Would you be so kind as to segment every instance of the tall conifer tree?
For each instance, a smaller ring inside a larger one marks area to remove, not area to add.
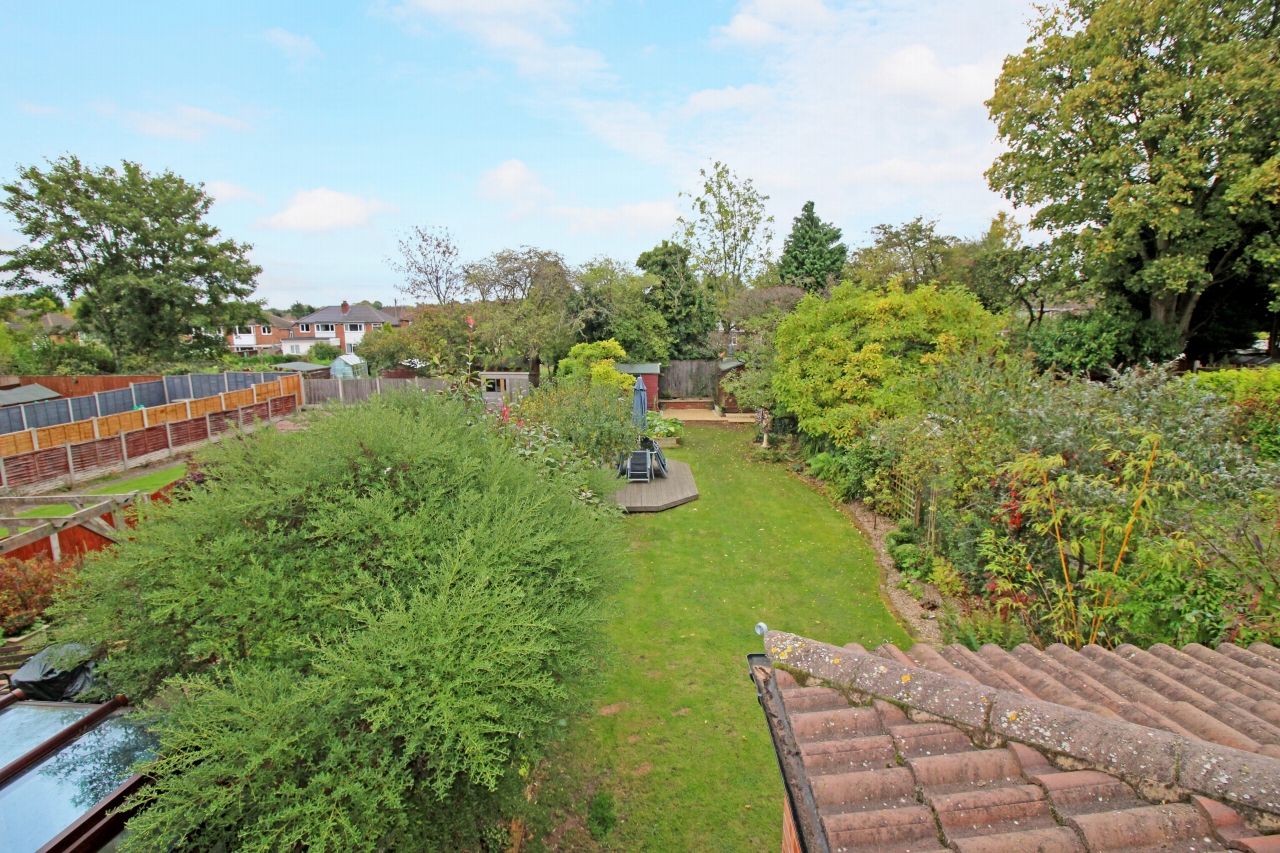
[[[794,219],[792,231],[784,243],[784,249],[779,265],[779,276],[784,283],[803,287],[807,292],[816,292],[836,282],[847,257],[848,248],[839,241],[842,233],[840,229],[829,223],[823,222],[814,211],[814,202],[809,201],[804,204],[801,215]]]

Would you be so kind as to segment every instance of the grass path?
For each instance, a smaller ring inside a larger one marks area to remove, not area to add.
[[[633,572],[619,593],[611,633],[616,655],[605,675],[605,688],[593,717],[575,721],[540,793],[543,816],[532,828],[552,832],[546,844],[561,850],[690,851],[775,851],[779,848],[782,789],[767,730],[746,670],[745,656],[762,648],[753,628],[757,622],[839,644],[856,641],[872,647],[887,641],[903,644],[908,638],[886,610],[878,594],[878,572],[869,545],[839,510],[780,466],[748,460],[749,429],[690,424],[682,446],[669,454],[690,464],[702,496],[697,501],[662,513],[630,515],[626,520],[634,550]],[[581,825],[590,797],[601,787],[615,794],[618,824],[599,846]]]

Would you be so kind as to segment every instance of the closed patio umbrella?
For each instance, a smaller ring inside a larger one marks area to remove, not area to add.
[[[647,407],[647,390],[642,378],[643,377],[637,376],[634,389],[633,421],[637,427],[643,429],[646,423]]]

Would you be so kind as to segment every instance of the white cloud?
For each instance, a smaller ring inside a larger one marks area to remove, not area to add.
[[[819,0],[748,0],[728,24],[715,30],[716,35],[727,41],[753,45],[760,45],[782,40],[791,32],[813,31],[836,26],[836,15]]]
[[[290,200],[284,210],[259,221],[258,225],[282,230],[319,231],[358,227],[368,224],[373,216],[380,213],[398,211],[394,205],[374,199],[367,199],[357,195],[339,192],[322,187],[313,190],[299,191]]]
[[[18,109],[29,115],[38,116],[48,116],[56,114],[59,112],[58,108],[50,106],[24,102],[19,102],[17,105]]]
[[[664,122],[637,105],[623,101],[589,101],[579,100],[574,103],[574,108],[583,123],[597,136],[618,150],[636,156],[649,162],[664,162],[670,159],[672,153],[668,144]]]
[[[510,159],[482,173],[478,191],[483,198],[500,203],[505,207],[507,216],[514,219],[530,215],[541,205],[552,200],[555,194],[543,185],[538,177],[528,166],[518,159]]]
[[[649,201],[621,205],[617,207],[587,207],[549,206],[546,211],[550,216],[567,222],[570,234],[606,235],[623,234],[633,238],[640,234],[669,232],[679,214],[673,201],[663,201]]]
[[[520,160],[512,159],[484,172],[477,188],[482,198],[502,204],[509,219],[523,219],[535,214],[567,223],[570,235],[587,234],[593,235],[624,234],[631,236],[667,231],[674,223],[678,214],[672,201],[644,201],[612,207],[596,207],[554,204],[555,193],[544,185],[536,173]]]
[[[559,42],[570,31],[565,17],[573,10],[571,4],[560,0],[407,0],[392,13],[401,21],[416,22],[424,16],[437,19],[472,37],[490,52],[513,63],[521,74],[529,77],[576,85],[597,81],[603,78],[606,64],[600,52]]]
[[[135,129],[147,135],[194,141],[200,141],[213,129],[224,129],[244,132],[250,130],[250,125],[243,120],[221,114],[202,108],[179,104],[164,112],[132,112],[128,114],[128,119]]]
[[[281,28],[277,27],[265,31],[262,36],[271,44],[280,50],[285,56],[293,61],[293,67],[300,68],[309,60],[324,56],[322,52],[310,36],[295,34]]]
[[[995,80],[1000,70],[1000,58],[991,56],[981,63],[962,63],[949,67],[941,65],[934,51],[923,45],[915,44],[897,51],[881,62],[874,76],[879,88],[887,94],[921,98],[943,108],[955,109],[982,105],[992,94]]]
[[[765,107],[773,103],[775,99],[775,93],[771,88],[756,84],[748,84],[740,87],[729,86],[722,89],[704,90],[694,93],[688,97],[683,109],[686,114],[694,115],[732,110],[753,110]]]
[[[260,203],[264,201],[261,195],[236,184],[222,181],[210,181],[205,183],[205,190],[219,203],[242,199],[252,200]]]

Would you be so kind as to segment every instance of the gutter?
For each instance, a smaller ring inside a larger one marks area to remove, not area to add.
[[[747,658],[750,676],[755,685],[759,702],[764,712],[786,793],[787,805],[791,812],[800,848],[803,853],[830,853],[830,848],[797,742],[790,726],[769,658],[763,654],[749,654]]]

